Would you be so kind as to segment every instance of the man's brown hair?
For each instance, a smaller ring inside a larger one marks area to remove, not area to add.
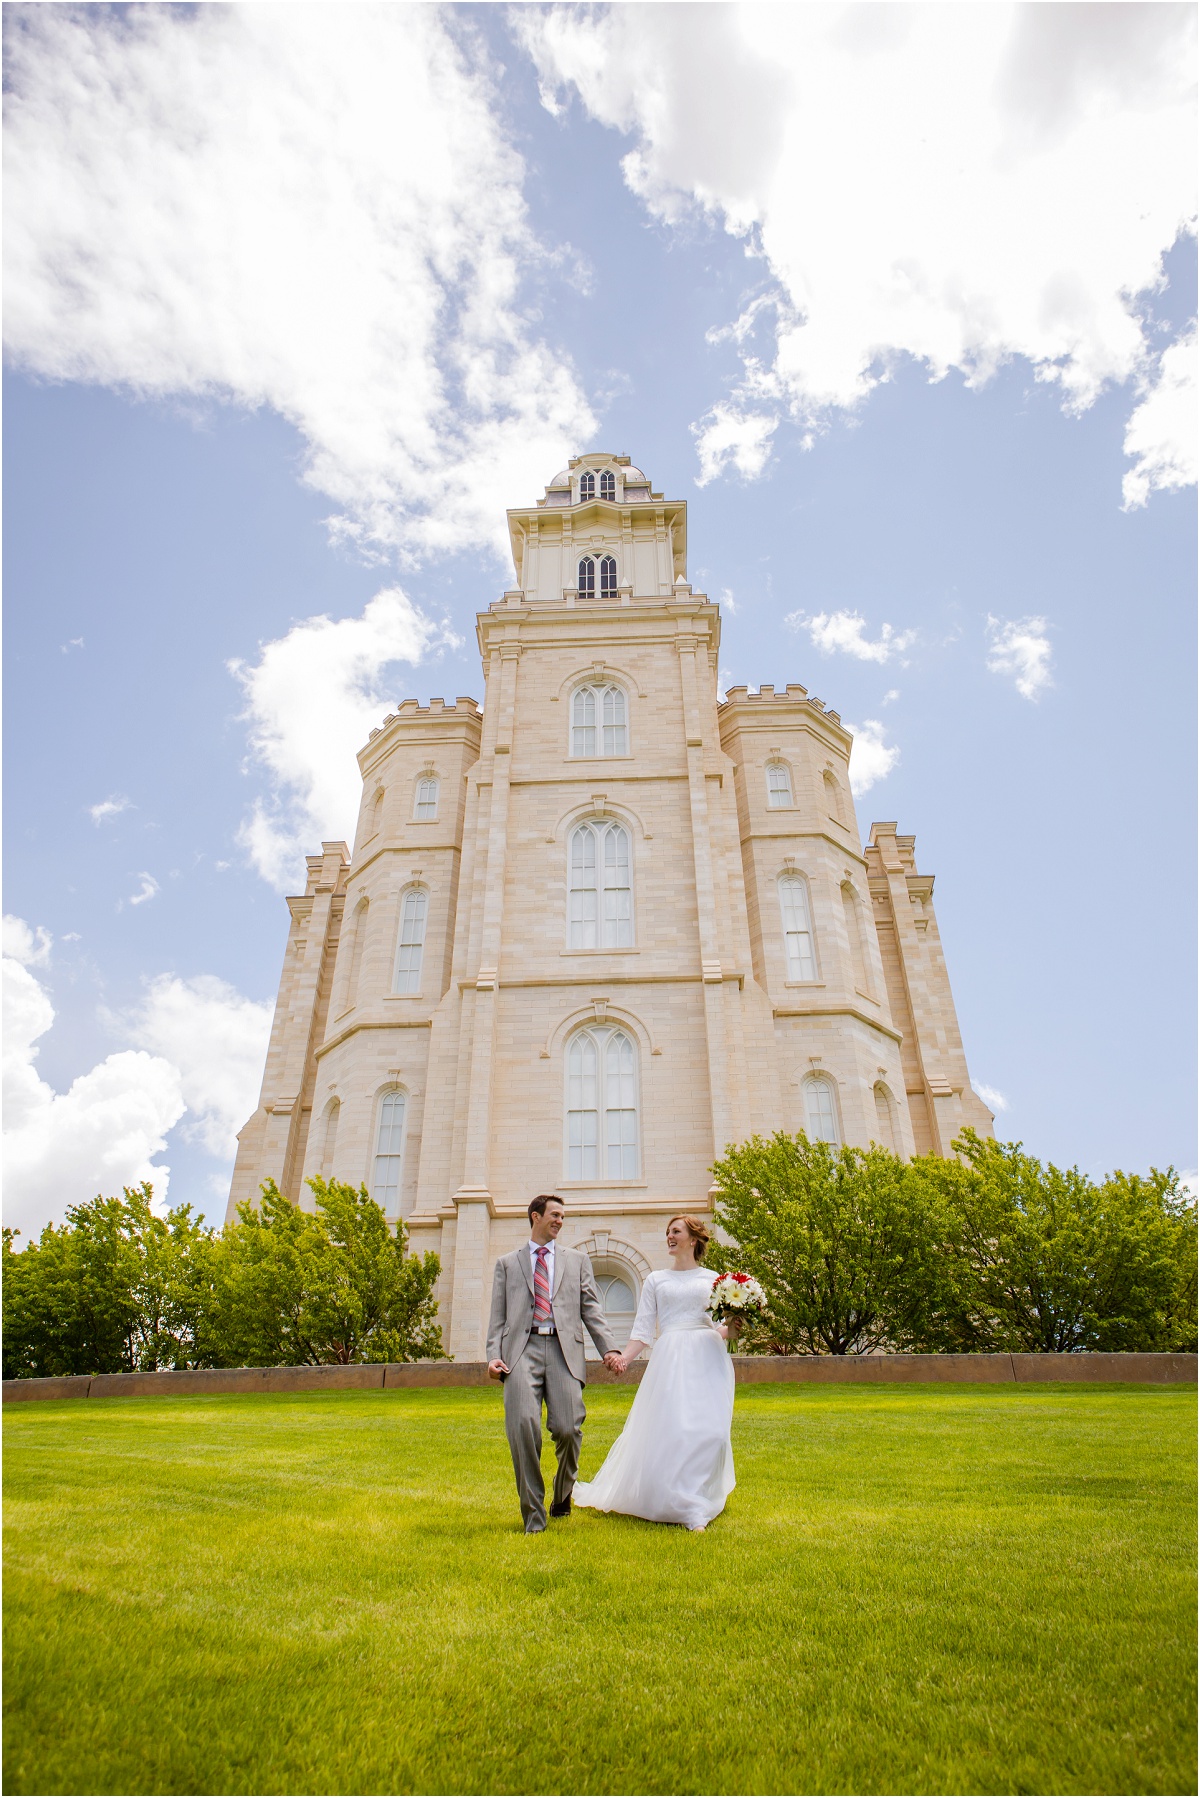
[[[531,1226],[535,1215],[544,1215],[547,1204],[552,1202],[560,1204],[565,1204],[558,1195],[546,1194],[540,1194],[531,1200],[527,1208],[528,1216]]]

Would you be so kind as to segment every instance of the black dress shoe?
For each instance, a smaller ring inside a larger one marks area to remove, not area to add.
[[[571,1515],[572,1503],[570,1496],[562,1501],[551,1505],[549,1513],[551,1518],[562,1518]]]

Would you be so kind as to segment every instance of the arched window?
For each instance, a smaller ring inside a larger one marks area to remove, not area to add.
[[[580,478],[580,501],[592,500],[595,496],[595,476],[593,471],[585,471]]]
[[[823,773],[823,785],[827,809],[830,816],[840,823],[844,823],[844,819],[841,790],[838,782],[831,772],[827,770]]]
[[[600,560],[600,597],[616,597],[618,589],[617,584],[617,565],[614,557],[607,555]]]
[[[408,888],[403,897],[393,989],[398,994],[420,993],[423,952],[427,913],[427,894],[422,888]]]
[[[589,556],[581,559],[578,565],[577,578],[577,590],[579,598],[587,598],[594,597],[595,591],[595,560]]]
[[[782,808],[791,807],[793,802],[790,773],[785,763],[773,762],[766,765],[768,804],[770,808]]]
[[[840,1141],[837,1123],[836,1102],[832,1083],[826,1076],[816,1076],[805,1081],[804,1086],[807,1135],[811,1141],[822,1141],[836,1146]]]
[[[321,1154],[320,1173],[322,1178],[329,1180],[333,1178],[334,1160],[338,1127],[340,1116],[340,1101],[335,1098],[330,1101],[326,1111],[324,1137]]]
[[[402,1089],[390,1089],[383,1094],[380,1102],[372,1185],[372,1197],[388,1216],[396,1216],[399,1212],[407,1095]]]
[[[625,1180],[638,1178],[637,1058],[633,1042],[624,1030],[605,1026],[590,1026],[571,1037],[566,1056],[566,1178],[570,1180]]]
[[[595,1282],[607,1323],[614,1340],[622,1345],[629,1340],[636,1315],[637,1300],[633,1284],[633,1276],[623,1269],[615,1272],[602,1263],[594,1268]],[[599,1352],[592,1343],[589,1335],[585,1347],[589,1359],[600,1359]]]
[[[877,1128],[876,1141],[882,1147],[896,1154],[897,1148],[891,1098],[887,1088],[882,1082],[877,1082],[874,1088]]]
[[[611,685],[603,688],[591,686],[580,687],[573,695],[571,717],[571,753],[573,757],[622,756],[628,753],[626,696],[620,687]]]
[[[628,832],[619,824],[595,820],[580,825],[572,832],[569,845],[569,883],[568,948],[574,950],[633,946],[631,864]]]
[[[855,984],[858,990],[869,995],[872,991],[862,931],[861,914],[857,896],[851,883],[847,880],[840,885],[845,920],[851,955]]]
[[[615,500],[615,478],[611,470],[605,470],[600,474],[599,489],[600,499],[610,501]]]
[[[374,837],[381,829],[384,801],[384,792],[381,788],[376,794],[374,799],[369,836]]]
[[[414,818],[418,821],[428,821],[436,819],[438,810],[439,782],[436,777],[424,777],[417,784]]]
[[[787,965],[787,978],[791,981],[815,981],[817,977],[816,961],[807,883],[801,875],[785,875],[778,881]]]
[[[343,1011],[348,1011],[356,1004],[360,972],[367,938],[369,915],[369,900],[364,896],[355,909],[351,923],[351,939],[349,945],[349,956],[343,1007]]]

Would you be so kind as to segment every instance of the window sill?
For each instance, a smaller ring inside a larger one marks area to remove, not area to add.
[[[390,993],[382,996],[385,1003],[396,1002],[410,1002],[422,1000],[425,996],[419,993],[405,994]]]
[[[826,983],[822,981],[785,981],[784,986],[789,989],[814,990],[824,990]]]
[[[559,1182],[559,1189],[565,1191],[591,1191],[595,1192],[616,1191],[625,1191],[648,1188],[649,1181],[640,1180],[611,1180],[603,1181],[597,1180],[577,1181],[565,1180]]]
[[[641,952],[636,946],[568,950],[559,952],[561,958],[571,958],[581,956],[593,957],[619,955],[634,955]]]
[[[434,818],[412,819],[409,822],[413,824],[435,824],[440,821],[435,816]]]

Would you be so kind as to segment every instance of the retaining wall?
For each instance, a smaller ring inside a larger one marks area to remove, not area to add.
[[[1197,1383],[1197,1355],[1177,1353],[1082,1353],[1068,1354],[878,1355],[831,1357],[734,1356],[737,1383],[915,1383],[966,1382],[993,1383],[1080,1382]],[[188,1370],[4,1380],[3,1402],[57,1399],[172,1396],[258,1392],[276,1393],[358,1389],[387,1390],[488,1385],[485,1362],[428,1362],[424,1363]],[[641,1379],[646,1362],[640,1361],[623,1376],[613,1375],[598,1364],[589,1366],[589,1378],[596,1384],[635,1384]]]

